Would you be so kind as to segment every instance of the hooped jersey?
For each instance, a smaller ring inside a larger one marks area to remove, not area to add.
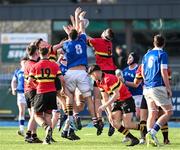
[[[87,54],[86,36],[85,34],[81,34],[78,38],[77,40],[70,40],[66,41],[63,45],[63,49],[65,53],[65,56],[67,60],[67,67],[68,69],[74,67],[79,66],[81,65],[86,66],[88,65]]]
[[[32,68],[37,62],[37,61],[29,59],[29,60],[26,61],[24,71],[24,89],[25,93],[29,91],[35,90],[37,88],[34,86],[29,84],[28,79],[30,72],[30,71]]]
[[[33,67],[30,72],[30,77],[36,80],[37,84],[37,85],[36,89],[38,94],[43,93],[53,92],[56,91],[55,84],[55,78],[60,75],[61,75],[61,71],[59,69],[58,65],[54,62],[50,61],[47,59],[43,59],[41,60],[33,66]]]
[[[103,76],[101,81],[96,81],[97,86],[100,88],[101,92],[104,91],[109,94],[112,94],[114,90],[118,88],[119,89],[120,97],[116,100],[123,101],[131,97],[132,96],[128,89],[120,80],[117,76],[110,74],[103,73]]]
[[[54,46],[50,45],[49,50],[48,56],[50,57],[48,57],[50,61],[52,61],[56,62],[57,58],[57,51],[55,51],[54,52],[53,47]]]
[[[136,72],[138,68],[138,65],[136,66],[132,69],[131,70],[129,66],[124,69],[123,72],[123,78],[126,80],[124,81],[134,82],[134,80],[136,76]],[[143,88],[141,83],[137,88],[131,87],[132,86],[127,86],[129,90],[133,96],[140,95],[142,95],[143,92]]]
[[[105,40],[101,38],[92,38],[94,39],[89,39],[88,42],[91,47],[93,47],[94,51],[95,51],[95,55],[96,63],[101,69],[102,70],[116,70],[116,67],[113,61],[112,52],[112,42],[110,41]]]
[[[15,70],[13,77],[14,78],[15,78],[17,82],[17,86],[16,89],[17,93],[24,93],[24,71],[20,69],[16,69],[18,70]]]
[[[146,88],[151,88],[160,86],[164,86],[164,82],[162,78],[161,72],[161,68],[166,69],[168,69],[168,56],[166,52],[159,48],[154,48],[154,49],[147,52],[144,56],[142,61],[143,73],[144,80],[144,84]]]

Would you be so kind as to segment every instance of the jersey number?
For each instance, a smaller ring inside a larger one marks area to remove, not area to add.
[[[51,72],[49,68],[43,68],[42,67],[41,72],[42,77],[49,77]]]
[[[79,54],[77,55],[82,54],[82,48],[80,44],[76,44],[78,45],[75,45],[76,53]]]

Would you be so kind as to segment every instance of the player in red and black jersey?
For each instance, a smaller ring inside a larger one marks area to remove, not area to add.
[[[37,60],[39,56],[38,50],[36,46],[32,44],[31,44],[27,47],[26,51],[28,55],[29,60],[27,60],[25,65],[24,72],[24,78],[25,76],[24,84],[24,88],[25,96],[27,103],[28,110],[30,115],[30,118],[28,124],[27,131],[25,137],[25,141],[31,143],[42,143],[42,142],[37,136],[36,132],[37,128],[37,124],[34,118],[34,109],[33,111],[34,98],[36,94],[36,87],[34,85],[30,85],[28,82],[28,79],[31,68],[37,63]]]
[[[48,50],[48,56],[49,60],[56,62],[57,60],[57,53],[58,49],[60,49],[62,45],[61,42],[59,44],[53,45],[52,45],[40,38],[41,39],[37,39],[34,43],[38,48],[38,49],[41,48],[47,48]]]
[[[90,38],[88,39],[88,43],[93,49],[95,53],[95,57],[96,63],[100,68],[103,72],[111,74],[115,74],[116,67],[113,61],[112,52],[112,48],[113,48],[112,44],[112,40],[114,36],[114,34],[112,30],[108,28],[109,29],[104,30],[102,34],[101,33],[101,38]],[[100,105],[100,101],[101,97],[99,89],[97,87],[96,83],[94,83],[94,95],[96,110],[97,112],[97,109]],[[109,136],[112,136],[115,130],[114,129],[114,128],[110,125],[108,133]],[[97,113],[98,116],[99,114],[100,119],[98,120],[102,121],[101,120],[102,115]],[[103,99],[104,102],[104,95],[102,95]]]
[[[121,82],[119,78],[114,75],[110,74],[103,73],[98,65],[93,65],[89,67],[88,72],[92,79],[96,81],[98,88],[100,88],[101,92],[103,92],[106,100],[105,101],[99,108],[99,112],[101,112],[105,110],[106,109],[108,113],[108,117],[110,122],[117,130],[125,135],[129,138],[131,139],[131,144],[128,146],[133,146],[138,144],[139,140],[130,133],[126,128],[137,129],[135,130],[140,130],[140,124],[133,123],[131,120],[132,118],[133,112],[135,112],[135,104],[131,94],[128,90],[128,88]],[[123,119],[124,125],[124,127],[121,123],[121,119]],[[113,102],[113,108],[109,107]]]
[[[34,102],[34,104],[35,118],[38,124],[44,128],[46,132],[46,136],[44,142],[42,143],[46,144],[50,144],[50,143],[52,136],[52,122],[51,124],[52,111],[53,109],[57,109],[56,99],[56,95],[55,78],[57,77],[61,80],[62,86],[64,82],[63,76],[62,76],[58,66],[55,62],[50,61],[48,58],[48,49],[46,48],[40,48],[39,51],[41,60],[33,66],[33,67],[30,72],[30,76],[29,80],[28,80],[31,85],[35,83],[33,82],[36,81],[36,91],[37,89],[36,99]]]

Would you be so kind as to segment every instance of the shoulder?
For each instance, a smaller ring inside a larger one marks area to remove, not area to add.
[[[105,83],[110,83],[116,81],[114,80],[118,80],[118,77],[114,76],[116,75],[109,74],[105,74],[104,79]]]

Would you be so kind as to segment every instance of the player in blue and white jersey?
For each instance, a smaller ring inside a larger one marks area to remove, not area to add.
[[[87,99],[88,104],[88,108],[93,120],[96,116],[95,115],[94,106],[92,102],[90,80],[86,71],[86,70],[88,63],[87,55],[86,36],[85,31],[84,22],[79,20],[79,15],[84,12],[81,8],[77,8],[75,11],[75,19],[76,25],[75,27],[71,26],[64,27],[64,29],[68,36],[68,40],[63,43],[63,48],[65,56],[67,60],[67,67],[68,69],[64,77],[65,81],[65,85],[67,97],[66,102],[66,106],[68,118],[67,120],[69,121],[71,130],[67,133],[64,129],[64,133],[68,135],[66,136],[75,140],[80,139],[73,136],[75,135],[73,130],[77,128],[74,126],[73,113],[73,105],[74,99],[75,89],[78,88],[84,98]],[[80,107],[85,106],[83,102],[82,101],[78,107]]]
[[[143,94],[142,84],[140,84],[140,85],[136,87],[136,85],[135,87],[133,83],[132,85],[130,84],[134,81],[136,74],[136,72],[138,68],[139,56],[136,52],[131,52],[128,57],[127,64],[128,64],[128,68],[127,66],[123,71],[123,77],[126,82],[126,84],[133,97],[134,101],[135,99],[136,111],[136,116],[139,120],[140,114],[140,107],[142,99],[142,92]]]
[[[24,136],[24,129],[25,113],[26,101],[24,93],[24,66],[27,59],[28,58],[23,58],[20,63],[21,64],[21,68],[16,70],[15,70],[11,83],[12,94],[15,95],[16,95],[17,92],[17,103],[19,111],[19,127],[18,134],[22,136]]]
[[[165,44],[165,40],[163,36],[161,35],[155,35],[154,38],[153,45],[154,43],[154,48],[146,53],[143,58],[142,63],[142,74],[144,81],[144,90],[143,92],[145,96],[147,102],[149,114],[148,113],[147,126],[148,133],[146,136],[147,141],[147,145],[149,145],[150,141],[151,140],[152,140],[154,145],[158,147],[158,141],[156,137],[156,134],[159,130],[169,119],[173,112],[171,99],[172,95],[172,93],[168,77],[168,57],[167,53],[163,50],[163,48]],[[164,114],[158,118],[158,107],[162,108],[164,112]]]

